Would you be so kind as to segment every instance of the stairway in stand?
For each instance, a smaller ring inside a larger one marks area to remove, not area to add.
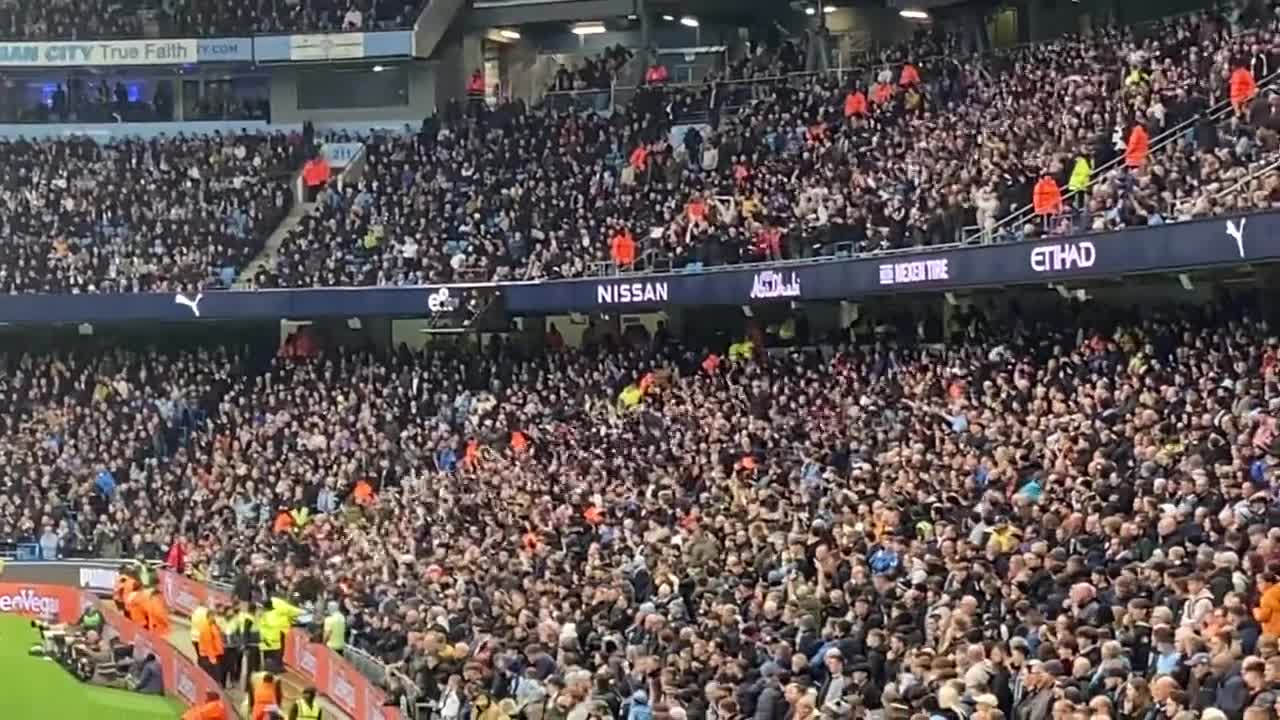
[[[295,203],[289,213],[267,240],[262,251],[240,272],[232,287],[237,290],[250,290],[256,287],[254,279],[260,270],[274,267],[278,258],[278,252],[284,240],[303,218],[315,210],[317,203]]]

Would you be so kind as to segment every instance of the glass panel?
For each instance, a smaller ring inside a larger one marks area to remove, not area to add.
[[[297,76],[298,110],[371,108],[408,105],[408,68],[394,66],[375,72],[370,68],[343,70],[326,69],[300,71]]]
[[[182,82],[183,115],[187,120],[222,119],[269,119],[266,105],[269,88],[265,77],[238,77],[220,76],[206,80],[196,75],[183,76],[139,69],[113,70],[109,71],[72,68],[64,70],[0,73],[0,122],[23,123],[84,123],[165,122],[175,120],[176,83]]]

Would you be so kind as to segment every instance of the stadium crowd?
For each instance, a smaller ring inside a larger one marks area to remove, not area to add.
[[[893,64],[822,75],[793,74],[776,81],[760,77],[798,64],[804,47],[758,52],[697,89],[652,82],[612,113],[572,112],[505,101],[490,109],[481,102],[452,103],[414,134],[371,136],[362,179],[340,186],[333,182],[256,279],[258,286],[389,285],[475,280],[575,277],[618,266],[689,268],[744,261],[947,243],[982,232],[1001,240],[1187,220],[1222,212],[1275,207],[1272,166],[1279,157],[1280,106],[1267,81],[1280,65],[1276,13],[1250,2],[1245,9],[1185,16],[1142,29],[1114,30],[983,55],[966,54],[950,36],[927,34],[881,58]],[[255,227],[218,243],[194,233],[172,234],[161,251],[165,263],[183,267],[182,284],[216,286],[245,266],[279,214],[275,183],[262,177],[279,163],[238,164],[228,202]],[[0,277],[27,276],[65,243],[68,219],[17,217],[3,209],[3,222],[28,226],[22,241],[5,245]],[[135,243],[102,245],[67,288],[117,291],[134,289],[107,272],[136,262]],[[1012,212],[1029,205],[1046,177],[1058,196],[1053,215],[1000,223]],[[151,192],[138,174],[124,171],[93,192],[142,198]],[[20,172],[39,172],[34,163],[69,142],[59,141],[31,155],[13,155]],[[29,199],[50,209],[64,201],[56,187]],[[178,142],[253,145],[257,140],[222,137]],[[6,283],[6,291],[45,289],[29,280]],[[1226,102],[1233,108],[1211,118],[1203,113]],[[1092,179],[1098,181],[1087,193],[1071,194]],[[138,287],[168,287],[145,279]],[[625,61],[616,51],[604,63]],[[171,207],[181,193],[160,200]]]
[[[0,0],[0,39],[18,41],[112,40],[146,37],[141,9],[152,10],[164,36],[183,37],[242,36],[255,34],[393,30],[411,28],[421,5],[415,0],[207,0],[180,0],[152,3],[123,3],[110,0]]]
[[[1139,35],[1114,29],[996,54],[967,57],[935,37],[919,51],[901,51],[907,62],[870,70],[871,78],[803,75],[754,83],[717,82],[700,88],[650,86],[613,114],[573,113],[509,102],[490,111],[455,108],[417,135],[372,137],[363,181],[326,195],[318,210],[289,236],[273,274],[259,279],[265,285],[402,284],[466,279],[551,278],[588,275],[599,262],[687,267],[850,250],[865,251],[954,242],[969,228],[994,229],[1001,218],[1030,204],[1037,181],[1049,175],[1060,195],[1087,183],[1096,170],[1116,160],[1117,170],[1097,173],[1098,187],[1083,201],[1070,195],[1059,216],[1006,227],[1002,239],[1186,220],[1228,210],[1273,207],[1270,191],[1237,195],[1221,191],[1278,160],[1274,124],[1280,104],[1257,90],[1279,64],[1276,16],[1206,13],[1168,21]],[[1179,139],[1164,147],[1148,145],[1175,128]],[[1201,118],[1209,108],[1230,102],[1235,110]],[[1239,69],[1254,85],[1234,89]]]
[[[544,354],[498,343],[479,355],[309,350],[265,362],[238,351],[8,358],[1,384],[0,534],[60,552],[174,557],[195,577],[230,580],[242,598],[287,597],[322,614],[331,601],[347,617],[351,643],[386,659],[449,718],[889,718],[1274,720],[1280,703],[1280,503],[1277,486],[1280,341],[1268,323],[1231,310],[1146,312],[1140,320],[1112,308],[1083,307],[1070,317],[968,314],[944,351],[901,337],[832,338],[827,350],[765,350],[759,335],[713,351],[682,346],[662,328],[651,338],[592,332],[581,351],[552,342]]]
[[[0,5],[0,39],[21,41],[101,39],[123,37],[142,37],[144,24],[138,14],[128,12],[124,5],[110,0],[1,0]]]
[[[104,144],[77,138],[0,141],[0,163],[8,169],[0,183],[0,292],[88,293],[95,292],[189,291],[228,285],[238,269],[254,257],[290,207],[289,172],[301,163],[301,135],[278,134],[177,136],[148,140],[126,139]]]

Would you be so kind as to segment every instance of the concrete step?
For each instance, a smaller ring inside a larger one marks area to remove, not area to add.
[[[300,223],[301,219],[314,211],[317,203],[295,203],[289,214],[268,238],[262,251],[239,273],[232,287],[238,290],[250,290],[255,288],[254,279],[259,271],[265,268],[273,267],[277,261],[280,248],[290,232]]]

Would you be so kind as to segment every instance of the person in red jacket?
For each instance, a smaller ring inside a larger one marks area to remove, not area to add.
[[[1232,73],[1229,80],[1229,88],[1231,103],[1237,113],[1243,112],[1247,103],[1255,97],[1258,91],[1256,82],[1251,71],[1242,65],[1235,68]]]
[[[846,118],[856,116],[864,116],[868,114],[868,103],[866,95],[860,90],[853,90],[846,96],[844,104],[844,114]]]
[[[471,74],[467,84],[466,89],[468,97],[473,99],[478,97],[482,98],[485,91],[485,81],[483,71],[478,68]]]
[[[181,575],[185,573],[186,550],[185,537],[179,536],[172,543],[166,556],[166,566],[175,573]]]
[[[918,70],[912,63],[906,63],[901,70],[900,76],[899,85],[905,88],[920,84],[921,80]]]

